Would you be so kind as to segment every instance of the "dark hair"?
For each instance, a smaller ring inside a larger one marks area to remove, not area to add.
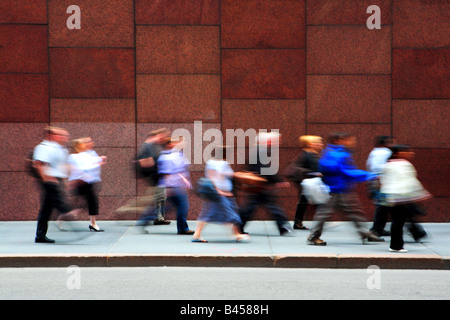
[[[398,144],[391,147],[392,153],[390,159],[396,159],[397,155],[399,152],[403,152],[412,151],[412,147],[408,145]]]
[[[391,136],[377,136],[375,139],[375,147],[382,147],[386,146],[386,145],[389,141],[393,139],[393,137]]]
[[[328,142],[331,144],[336,144],[337,141],[344,139],[344,140],[354,136],[353,134],[345,132],[332,132],[328,137]]]

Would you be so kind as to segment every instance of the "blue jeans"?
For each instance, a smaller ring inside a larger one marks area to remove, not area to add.
[[[177,232],[182,233],[188,231],[189,229],[186,219],[188,214],[189,208],[189,203],[187,191],[185,188],[167,188],[167,201],[176,207],[177,213]]]

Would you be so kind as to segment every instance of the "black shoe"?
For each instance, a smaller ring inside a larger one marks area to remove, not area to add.
[[[36,237],[35,239],[35,243],[55,243],[55,240],[47,238],[46,236],[42,237]]]
[[[171,221],[167,220],[155,220],[153,224],[156,225],[167,225],[171,223]]]
[[[96,228],[91,225],[89,225],[90,232],[91,231],[100,232],[104,232],[104,230],[99,228],[99,227]]]
[[[293,225],[293,229],[298,230],[309,230],[309,228],[308,228],[302,224],[296,223]]]
[[[192,235],[196,232],[192,230],[188,230],[186,231],[178,232],[179,235]]]

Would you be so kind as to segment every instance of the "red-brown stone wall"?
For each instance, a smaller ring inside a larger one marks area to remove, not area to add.
[[[298,152],[297,138],[304,134],[326,135],[333,130],[353,132],[359,138],[355,159],[362,169],[376,135],[392,134],[399,142],[415,146],[417,155],[414,161],[420,179],[435,198],[426,204],[428,211],[425,221],[449,221],[450,191],[450,123],[449,119],[450,79],[450,3],[446,0],[89,0],[1,0],[0,5],[0,192],[0,220],[35,220],[39,205],[39,189],[23,169],[25,156],[42,138],[42,129],[48,124],[66,127],[74,138],[90,135],[94,138],[98,153],[108,156],[109,163],[103,172],[103,184],[100,194],[102,219],[136,219],[136,214],[118,216],[113,210],[144,191],[145,184],[134,176],[130,162],[149,131],[163,126],[173,129],[184,128],[194,134],[194,121],[202,121],[203,129],[279,129],[283,136],[281,151],[281,171]],[[290,219],[294,217],[297,194],[293,187],[280,193],[280,200]],[[381,29],[367,29],[367,7],[374,4],[381,8]],[[81,29],[68,29],[65,22],[71,14],[65,12],[71,4],[81,8]],[[202,203],[191,191],[189,219],[196,219]],[[364,185],[358,189],[369,220],[373,217],[373,206],[366,197]],[[193,181],[203,175],[204,166],[196,164],[191,167]],[[260,210],[254,219],[271,218],[265,211]],[[312,213],[307,213],[306,220],[312,219]],[[174,220],[174,212],[167,217]]]

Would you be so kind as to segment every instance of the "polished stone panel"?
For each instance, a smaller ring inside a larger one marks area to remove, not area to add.
[[[378,30],[371,30],[364,26],[311,26],[307,28],[307,74],[391,74],[391,27],[386,26]]]
[[[62,127],[68,131],[71,139],[76,139],[86,137],[91,137],[97,147],[118,147],[122,148],[135,146],[135,136],[136,132],[134,123],[111,123],[107,122],[103,123],[83,122],[52,122],[51,125]]]
[[[104,123],[116,123],[120,122],[127,123],[135,123],[135,99],[50,99],[50,117],[52,122],[91,122],[95,123],[99,122]]]
[[[0,145],[0,153],[3,157],[0,157],[0,171],[26,171],[26,159],[30,151],[34,149],[35,146],[41,142],[44,137],[44,132],[43,130],[47,123],[0,123],[0,136],[4,139]]]
[[[393,6],[394,17],[393,34],[393,47],[429,48],[450,47],[450,19],[449,15],[450,5],[447,0],[395,0]]]
[[[201,120],[207,122],[216,122],[220,121],[220,77],[217,75],[149,75],[137,75],[137,122],[184,122],[197,120]]]
[[[0,72],[19,73],[48,73],[48,59],[47,26],[43,25],[11,25],[0,25]]]
[[[221,2],[221,36],[222,48],[305,48],[305,0],[288,0],[284,1],[260,0],[226,0]]]
[[[310,25],[366,25],[367,20],[373,13],[367,14],[367,8],[372,5],[376,5],[380,8],[381,20],[381,25],[388,25],[392,23],[391,4],[392,0],[379,0],[375,2],[370,0],[306,0],[307,24]]]
[[[450,100],[393,100],[393,132],[398,142],[410,145],[414,147],[427,148],[448,148],[450,140],[450,120],[448,115],[450,108]]]
[[[155,73],[162,74],[166,73],[189,74],[220,74],[220,58],[219,27],[211,26],[137,26],[136,45],[137,73]]]
[[[48,103],[49,99],[48,94],[49,83],[47,74],[0,74],[0,122],[49,122],[49,108]]]
[[[91,48],[50,48],[50,92],[52,98],[135,98],[135,92],[134,49]]]
[[[133,5],[133,0],[111,0],[107,1],[99,0],[79,0],[75,1],[65,0],[53,0],[49,2],[49,43],[50,47],[134,47],[134,25],[133,20],[134,16]],[[71,5],[76,5],[80,8],[81,24],[80,29],[69,29],[66,22],[73,13],[67,13],[66,10]]]
[[[312,75],[307,77],[307,119],[308,123],[387,123],[391,122],[391,77],[387,75]]]
[[[415,156],[412,162],[416,169],[418,178],[426,189],[435,197],[450,197],[450,180],[445,177],[450,177],[450,166],[448,160],[450,157],[450,149],[420,149],[414,148]]]
[[[177,25],[220,25],[220,0],[139,0],[135,0],[135,20],[136,24],[151,24],[160,25],[164,24]]]
[[[47,23],[47,0],[2,0],[0,3],[0,23],[18,23],[43,24]]]
[[[296,50],[288,49],[249,49],[245,50],[235,49],[222,49],[222,98],[229,99],[243,99],[247,98],[254,99],[303,99],[305,96],[305,50],[301,49]]]
[[[422,99],[445,98],[450,98],[450,86],[448,85],[450,80],[450,68],[448,67],[450,59],[450,49],[393,49],[393,70],[392,74],[393,96],[394,99]]]
[[[223,100],[222,105],[222,128],[225,135],[228,128],[234,132],[238,129],[245,131],[249,129],[254,129],[256,133],[264,129],[268,131],[277,129],[282,135],[281,146],[298,147],[298,137],[305,133],[305,100],[236,100],[232,100]],[[245,113],[245,117],[241,116]]]

